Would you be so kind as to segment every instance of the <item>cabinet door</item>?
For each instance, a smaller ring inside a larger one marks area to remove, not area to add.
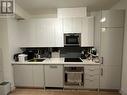
[[[62,27],[63,33],[73,33],[72,28],[72,23],[73,19],[71,18],[63,18],[62,21]]]
[[[42,47],[62,47],[63,46],[62,42],[63,43],[62,37],[63,39],[63,34],[61,30],[60,29],[59,20],[55,18],[50,18],[48,19],[40,19],[37,21],[36,19],[37,23],[36,27],[37,31],[36,29],[37,35],[36,33],[37,37],[36,35],[37,42],[36,40],[37,46]]]
[[[83,19],[83,27],[82,35],[81,38],[82,36],[81,40],[82,38],[81,42],[81,46],[85,47],[88,46],[94,46],[94,17],[87,17]]]
[[[124,11],[122,10],[104,10],[106,11],[102,11],[102,16],[101,20],[102,24],[102,27],[123,27],[124,25]]]
[[[39,47],[50,47],[55,46],[55,36],[54,38],[55,34],[55,30],[54,32],[55,28],[54,26],[55,24],[55,19],[39,19],[37,25],[38,26],[37,31],[37,37],[36,35],[37,40],[38,41],[36,41]]]
[[[121,66],[111,66],[113,67],[109,66],[103,66],[102,69],[101,74],[100,87],[102,89],[120,89],[121,79]]]
[[[32,69],[32,65],[14,65],[14,74],[15,86],[22,87],[33,87],[33,82]]]
[[[19,31],[20,35],[20,41],[19,39],[20,43],[20,47],[32,47],[36,46],[36,24],[35,20],[27,20],[19,22],[18,21],[18,26],[20,33]]]
[[[45,86],[48,87],[63,87],[63,66],[61,65],[45,65]]]
[[[64,35],[63,37],[62,24],[62,19],[60,18],[56,20],[55,27],[55,37],[54,38],[56,42],[55,41],[55,46],[53,47],[64,47],[64,37],[63,39]]]
[[[63,30],[64,33],[81,33],[83,29],[82,26],[83,28],[83,18],[79,17],[76,17],[72,18],[62,18]]]
[[[44,72],[43,65],[33,65],[33,83],[34,87],[44,87]]]
[[[123,40],[123,28],[102,28],[101,35],[101,55],[103,58],[103,64],[106,65],[111,65],[109,66],[114,65],[118,65],[118,66],[120,65],[121,67],[122,62],[121,64],[122,60],[122,56]]]
[[[57,14],[58,18],[62,18],[71,17],[83,17],[87,16],[87,8],[85,7],[78,7],[76,8],[58,8],[57,10]]]
[[[82,33],[83,27],[83,18],[72,18],[72,32],[77,33]]]

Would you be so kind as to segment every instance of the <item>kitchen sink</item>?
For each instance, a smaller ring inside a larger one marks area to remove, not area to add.
[[[32,59],[30,60],[28,61],[30,62],[42,62],[46,59]]]

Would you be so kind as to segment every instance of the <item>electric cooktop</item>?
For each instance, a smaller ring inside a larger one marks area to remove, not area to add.
[[[64,62],[84,62],[79,58],[66,58],[65,57]]]

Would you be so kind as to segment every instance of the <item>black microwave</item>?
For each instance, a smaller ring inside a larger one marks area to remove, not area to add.
[[[64,46],[81,46],[81,33],[65,33],[64,36]]]

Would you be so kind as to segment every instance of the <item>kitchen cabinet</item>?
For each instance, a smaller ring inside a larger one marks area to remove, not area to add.
[[[44,70],[43,72],[44,68],[43,70],[43,65],[15,65],[13,66],[14,70],[14,74],[15,86],[18,87],[42,87],[40,88],[44,87]]]
[[[92,16],[90,17],[86,17],[82,18],[84,17],[80,17],[66,18],[62,18],[62,29],[63,33],[81,33],[81,46],[83,47],[94,46],[94,17]]]
[[[86,17],[87,15],[87,8],[85,7],[78,7],[76,8],[58,8],[57,11],[57,17],[59,18],[63,18],[76,17]]]
[[[33,69],[32,67],[33,71],[32,70],[33,73],[33,83],[34,87],[44,87],[44,66],[42,65],[32,65]]]
[[[102,66],[101,69],[100,85],[100,88],[103,89],[120,89],[121,81],[121,66]]]
[[[32,69],[32,65],[14,65],[14,74],[15,86],[20,87],[20,86],[23,87],[33,87],[33,82]]]
[[[55,36],[56,38],[56,32],[55,34],[56,30],[55,32],[56,19],[42,19],[38,20],[39,21],[35,24],[37,24],[37,29],[36,27],[37,31],[36,29],[37,33],[37,37],[36,35],[37,41],[36,40],[37,46],[42,47],[40,46],[45,47],[50,47],[55,46],[56,42],[55,39],[56,41]]]
[[[101,55],[103,58],[103,65],[102,63],[103,75],[101,77],[101,86],[99,86],[103,89],[120,89],[120,87],[121,81],[120,83],[121,77],[121,73],[122,59],[122,55],[123,39],[123,28],[105,28],[103,29],[102,27],[101,38]]]
[[[63,33],[82,33],[83,25],[83,18],[79,17],[74,17],[76,18],[62,18],[63,29]]]
[[[45,87],[63,87],[63,65],[45,65],[44,69],[45,67]]]
[[[102,17],[101,17],[100,21],[102,25],[101,27],[124,27],[124,14],[125,14],[123,10],[105,10],[101,12]]]
[[[19,36],[20,34],[19,39],[20,39],[19,42],[20,43],[19,46],[22,47],[31,47],[31,46],[35,47],[36,45],[36,30],[35,26],[36,28],[36,23],[34,23],[30,20],[26,20],[18,22]]]
[[[84,88],[91,89],[98,89],[99,87],[99,80],[100,82],[99,78],[100,72],[99,66],[84,66],[84,74],[85,72],[84,77]]]
[[[48,18],[46,19],[32,19],[19,22],[19,31],[21,31],[21,40],[22,38],[21,42],[22,41],[21,47],[63,47],[63,34],[61,29],[60,20],[56,18]],[[23,38],[25,39],[22,39]]]
[[[108,66],[114,65],[112,66],[116,65],[118,66],[120,65],[121,67],[122,62],[121,64],[122,60],[122,56],[123,40],[123,30],[124,32],[123,28],[102,28],[101,33],[101,55],[103,58],[103,65],[110,65]]]
[[[100,57],[102,57],[102,62],[103,64],[101,66],[101,81],[100,88],[103,89],[115,89],[119,90],[121,82],[120,83],[121,78],[121,74],[122,58],[123,43],[124,25],[124,11],[120,10],[105,10],[107,11],[98,12],[96,16],[95,15],[96,19],[95,23],[96,27],[95,36],[97,40],[96,42],[98,43],[94,44],[98,47],[99,54],[100,52]]]
[[[90,17],[84,18],[83,21],[83,25],[82,29],[83,27],[82,31],[81,42],[81,46],[84,47],[91,47],[92,46],[93,48],[94,44],[94,17],[92,16]]]
[[[66,18],[54,18],[36,19],[31,19],[23,21],[18,22],[18,26],[20,33],[20,39],[21,39],[19,43],[21,43],[20,46],[21,47],[64,47],[64,39],[63,37],[64,33],[81,33],[81,45],[82,47],[93,46],[94,44],[94,25],[94,17],[68,17]]]

